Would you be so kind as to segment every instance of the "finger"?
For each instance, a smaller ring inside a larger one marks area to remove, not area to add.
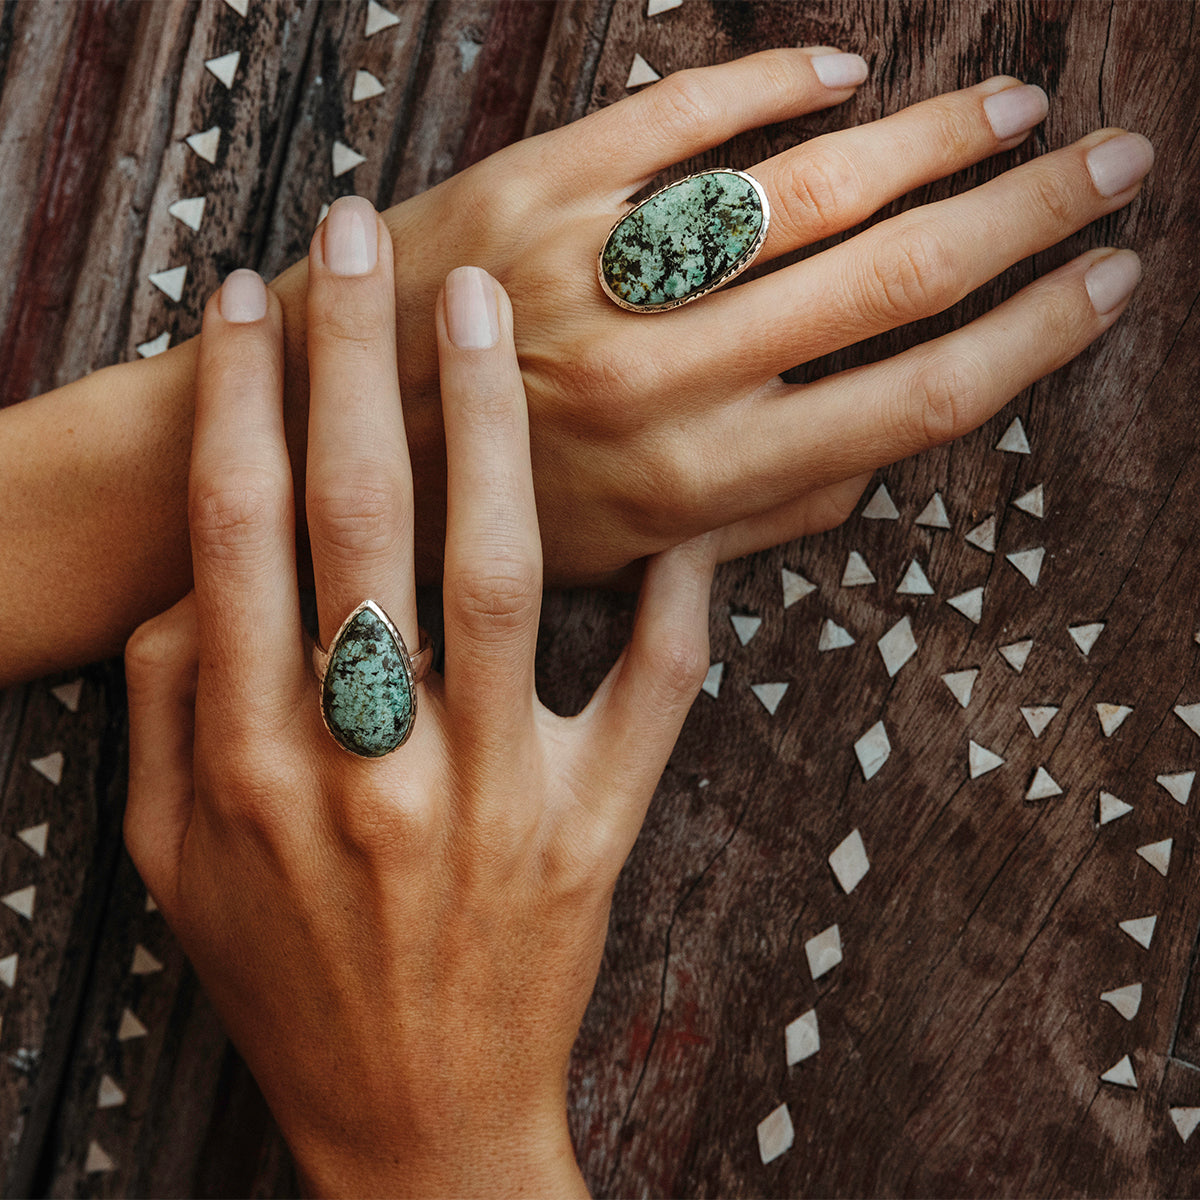
[[[604,193],[616,191],[622,201],[664,168],[723,143],[738,133],[845,102],[868,75],[864,59],[825,47],[769,49],[724,64],[678,71],[647,88],[558,132],[544,144],[559,162]]]
[[[660,553],[648,561],[642,583],[631,641],[579,719],[587,738],[586,756],[592,764],[583,777],[605,781],[601,815],[623,831],[629,844],[636,837],[655,787],[709,667],[708,614],[716,541],[708,534]]]
[[[780,386],[737,420],[737,433],[745,445],[774,447],[772,453],[735,464],[742,471],[709,484],[726,495],[754,497],[734,505],[734,519],[784,503],[796,494],[798,481],[804,492],[867,471],[960,436],[987,420],[1016,394],[1074,357],[1119,318],[1140,276],[1140,262],[1132,251],[1098,250],[1086,254],[1033,283],[995,309],[958,330],[883,361],[854,368],[801,387]],[[732,431],[716,431],[711,436],[728,438]]]
[[[125,654],[130,732],[129,778],[124,833],[128,850],[151,895],[169,912],[175,896],[182,847],[191,814],[193,791],[193,736],[198,664],[198,626],[194,592],[189,594],[171,609],[139,627],[129,640]]]
[[[1088,223],[1130,202],[1152,162],[1152,147],[1142,136],[1109,130],[1095,134],[1068,148],[1040,157],[966,193],[901,214],[804,261],[724,293],[684,312],[673,340],[691,350],[687,357],[698,377],[708,377],[719,368],[730,383],[748,385],[872,335],[939,313],[1014,263],[1056,243]]]
[[[206,307],[201,337],[189,488],[189,511],[198,630],[215,698],[236,711],[258,710],[274,701],[287,703],[303,677],[303,651],[295,567],[292,486],[282,418],[282,311],[279,303],[254,272],[241,270],[232,273]]]
[[[513,342],[511,307],[501,286],[480,268],[462,267],[450,273],[436,311],[447,458],[447,530],[444,573],[445,681],[447,704],[459,720],[477,721],[503,739],[530,719],[534,695],[533,666],[541,598],[541,554],[530,459],[526,402]]]
[[[413,568],[412,483],[397,374],[392,243],[371,204],[360,196],[337,199],[314,236],[310,250],[307,316],[310,393],[306,488],[306,501],[322,644],[328,648],[340,625],[359,604],[371,598],[387,612],[413,654],[418,644]]]
[[[765,188],[770,202],[770,222],[760,261],[765,261],[848,229],[866,219],[890,201],[1000,151],[1018,145],[1047,114],[1048,102],[1043,90],[1002,75],[965,90],[935,97],[868,124],[818,137],[747,169]]]

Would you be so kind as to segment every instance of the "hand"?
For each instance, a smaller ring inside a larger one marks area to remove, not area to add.
[[[586,1193],[572,1156],[565,1116],[567,1058],[598,970],[613,886],[683,719],[706,671],[711,547],[693,541],[650,561],[629,646],[582,714],[561,720],[538,705],[532,678],[542,576],[525,407],[505,292],[483,272],[468,267],[452,273],[434,308],[449,467],[444,599],[445,673],[418,686],[419,709],[410,741],[384,759],[358,759],[339,748],[323,727],[299,616],[289,468],[281,415],[282,309],[253,273],[235,272],[205,309],[189,492],[195,592],[135,633],[127,652],[132,747],[126,837],[130,852],[274,1109],[308,1186],[319,1193],[549,1196]],[[307,302],[310,405],[307,500],[322,643],[327,646],[344,617],[368,596],[385,607],[410,648],[417,645],[410,486],[396,370],[392,243],[368,203],[341,199],[312,240]]]
[[[850,513],[872,469],[972,430],[1030,383],[1072,358],[1118,318],[1140,271],[1132,252],[1092,251],[1035,282],[981,319],[895,357],[800,386],[784,385],[777,373],[893,328],[942,311],[1006,268],[1130,201],[1153,157],[1146,139],[1109,129],[1010,170],[973,191],[902,213],[818,254],[670,313],[639,317],[604,300],[596,280],[596,253],[630,196],[666,169],[747,129],[841,103],[854,86],[823,86],[813,62],[853,83],[866,75],[860,60],[812,48],[767,51],[719,66],[684,71],[567,127],[519,143],[386,214],[400,261],[400,364],[416,483],[418,573],[436,579],[441,550],[443,466],[432,306],[445,271],[464,257],[487,268],[508,289],[516,315],[517,344],[529,405],[536,489],[548,578],[557,582],[602,581],[640,557],[702,532],[720,529],[718,555],[727,559],[836,524]],[[768,193],[773,221],[761,262],[845,232],[899,196],[1021,142],[1047,111],[1042,92],[1002,76],[857,128],[821,136],[758,164],[733,163],[755,175]],[[277,281],[285,296],[303,285],[302,265]]]

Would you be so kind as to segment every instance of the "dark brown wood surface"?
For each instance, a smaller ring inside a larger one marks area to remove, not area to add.
[[[1147,277],[1119,327],[963,442],[881,471],[900,518],[867,520],[724,567],[713,595],[712,654],[725,668],[718,695],[699,697],[617,893],[604,965],[572,1064],[572,1121],[580,1160],[595,1192],[618,1195],[1200,1195],[1200,1135],[1182,1140],[1169,1109],[1200,1106],[1200,901],[1194,808],[1175,803],[1155,776],[1200,769],[1200,740],[1172,711],[1200,701],[1200,460],[1197,455],[1200,42],[1195,4],[1165,0],[741,3],[693,0],[651,19],[643,1],[391,0],[398,24],[365,39],[366,4],[250,0],[246,18],[222,2],[2,3],[0,22],[0,402],[11,402],[122,358],[166,331],[174,344],[195,332],[203,300],[235,264],[276,272],[303,253],[323,203],[352,190],[386,206],[516,138],[620,99],[635,51],[662,74],[777,44],[828,43],[864,52],[872,73],[856,98],[840,109],[743,135],[702,161],[748,165],[791,144],[1003,71],[1044,86],[1051,115],[1027,147],[925,189],[889,210],[949,195],[1105,124],[1139,129],[1154,141],[1159,160],[1135,203],[1010,271],[939,318],[804,367],[798,379],[876,358],[968,319],[1090,245],[1131,246],[1142,255]],[[15,986],[0,985],[0,1184],[7,1195],[285,1195],[296,1189],[288,1158],[262,1102],[120,846],[126,731],[119,666],[108,663],[0,695],[0,896],[36,887],[32,920],[0,905],[0,961],[17,954]],[[545,700],[568,710],[598,681],[629,629],[627,597],[550,595],[539,656]],[[852,894],[841,893],[826,858],[856,828],[872,865]],[[815,1006],[823,1044],[812,1059],[786,1066],[783,1027]],[[755,1126],[784,1102],[796,1129],[793,1148],[764,1166]],[[874,643],[907,615],[920,649],[892,680]],[[803,944],[836,922],[845,961],[814,983]],[[874,778],[863,779],[853,743],[882,720],[892,753]],[[1140,981],[1144,998],[1130,1022],[1099,1000],[1101,992]],[[939,676],[979,667],[970,706],[960,708]],[[1037,546],[1047,551],[1035,588],[1004,557]],[[967,544],[963,535],[992,513],[1000,524],[994,555]],[[933,596],[895,594],[913,557],[929,575]],[[969,739],[1003,757],[1003,767],[970,780]],[[972,625],[945,601],[984,586],[982,622]],[[150,285],[150,273],[188,266],[179,303]],[[780,575],[786,567],[818,586],[785,610]],[[179,198],[207,198],[199,232],[167,212]],[[228,91],[203,62],[238,49],[242,59]],[[1158,916],[1149,950],[1118,930],[1120,920]],[[839,586],[851,550],[863,555],[877,583]],[[944,497],[950,530],[914,523],[935,490]],[[360,68],[386,86],[383,96],[353,104],[349,89]],[[1029,435],[1025,456],[993,448],[1014,416]],[[825,618],[852,632],[853,647],[817,652]],[[216,162],[200,159],[183,139],[219,125]],[[1101,789],[1134,806],[1120,821],[1096,824]],[[1059,712],[1035,740],[1019,706],[1058,705]],[[1128,1053],[1139,1084],[1134,1091],[1098,1079]],[[1133,708],[1112,737],[1102,736],[1096,703]],[[1063,789],[1043,802],[1023,799],[1039,766]],[[331,175],[335,139],[366,157],[351,173]],[[1165,879],[1136,849],[1172,837]],[[760,682],[789,685],[773,715],[749,689]],[[1086,657],[1067,630],[1092,621],[1106,624]],[[997,651],[1027,637],[1034,645],[1020,674]],[[1038,483],[1046,496],[1041,520],[1011,506]],[[759,632],[741,646],[729,615],[761,617]],[[83,688],[74,713],[50,689],[79,677]],[[14,835],[48,822],[44,858]],[[57,785],[29,764],[62,754]],[[97,1105],[105,1076],[125,1100]]]

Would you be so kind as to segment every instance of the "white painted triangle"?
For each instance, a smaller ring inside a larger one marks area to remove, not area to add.
[[[52,694],[69,712],[74,713],[78,712],[83,686],[83,681],[81,677],[72,681],[58,685],[50,689]]]
[[[37,825],[18,831],[16,835],[19,840],[40,857],[44,857],[47,845],[48,823],[44,822]]]
[[[818,651],[822,652],[854,645],[856,640],[843,628],[839,626],[830,619],[826,619],[821,628],[818,644]]]
[[[96,1140],[92,1140],[89,1144],[84,1168],[85,1174],[110,1172],[116,1170],[116,1165],[112,1159]]]
[[[915,524],[927,527],[941,529],[950,529],[950,522],[940,492],[935,492],[927,504],[915,520]]]
[[[226,5],[243,18],[247,16],[249,0],[225,0]]]
[[[889,677],[894,677],[903,666],[916,654],[918,647],[912,632],[910,619],[906,616],[899,621],[878,640],[877,645],[882,657]]]
[[[661,76],[639,53],[635,53],[628,75],[625,87],[629,89],[642,86],[660,80]]]
[[[374,0],[369,0],[364,37],[370,37],[383,30],[394,26],[400,23],[400,18],[385,8]]]
[[[145,900],[144,911],[147,913],[153,913],[159,911],[157,903],[151,893],[147,891]]]
[[[1156,776],[1156,780],[1180,805],[1187,805],[1196,774],[1194,771],[1173,774],[1164,774]]]
[[[802,575],[791,571],[786,568],[782,568],[783,605],[785,609],[816,590],[816,585],[812,583]]]
[[[139,1038],[147,1035],[148,1031],[146,1026],[136,1017],[130,1009],[124,1008],[117,1033],[117,1039],[122,1042]]]
[[[357,69],[355,75],[352,90],[351,102],[359,102],[376,97],[384,92],[385,88],[378,78],[368,71]]]
[[[812,977],[815,981],[844,961],[839,927],[835,924],[805,942],[805,950]]]
[[[789,686],[788,682],[776,682],[772,683],[756,684],[750,685],[751,690],[771,716],[774,715]]]
[[[187,274],[187,265],[181,266],[149,274],[149,281],[157,288],[174,301],[179,302],[182,296]]]
[[[126,1094],[109,1075],[103,1074],[99,1085],[97,1100],[97,1107],[103,1109],[123,1106],[126,1102]]]
[[[911,562],[902,580],[897,588],[897,594],[906,595],[931,595],[935,592],[918,561],[914,558]]]
[[[1062,789],[1044,768],[1039,765],[1025,796],[1025,800],[1042,800],[1062,794]]]
[[[816,1054],[820,1048],[820,1038],[815,1010],[810,1010],[793,1021],[785,1028],[786,1055],[787,1065],[791,1066]]]
[[[770,1163],[787,1151],[794,1144],[794,1129],[786,1102],[782,1103],[757,1125],[756,1132],[761,1161],[764,1165]]]
[[[835,849],[829,856],[829,864],[844,892],[850,894],[869,870],[869,862],[859,829],[854,829]]]
[[[1157,920],[1157,915],[1136,919],[1131,919],[1117,923],[1119,928],[1144,948],[1148,949],[1152,941]]]
[[[969,744],[969,775],[971,779],[975,779],[1003,765],[1005,760],[998,755],[970,739]]]
[[[240,61],[240,51],[234,51],[205,61],[204,65],[208,71],[216,77],[227,89],[231,89]]]
[[[876,578],[859,552],[851,550],[841,580],[841,587],[850,587],[868,585],[875,582]]]
[[[1139,1010],[1144,986],[1140,983],[1129,985],[1100,994],[1101,1001],[1109,1004],[1127,1021],[1132,1020]]]
[[[1137,1082],[1129,1056],[1125,1055],[1112,1067],[1099,1077],[1102,1081],[1133,1089],[1137,1089]]]
[[[18,955],[14,953],[0,959],[0,983],[10,988],[14,986],[16,981],[18,961]]]
[[[1096,703],[1096,709],[1104,737],[1110,737],[1133,711],[1131,707],[1104,703]]]
[[[997,519],[993,514],[969,531],[965,536],[964,540],[969,544],[988,553],[994,553],[996,545]]]
[[[984,587],[976,587],[949,599],[945,602],[972,622],[977,624],[981,621],[984,592]]]
[[[206,204],[206,197],[192,197],[178,200],[168,207],[168,213],[194,231],[200,231]]]
[[[1099,824],[1104,825],[1120,818],[1132,811],[1133,806],[1125,802],[1111,793],[1102,790],[1099,795]]]
[[[979,673],[979,668],[974,668],[950,673],[944,674],[940,677],[964,710],[970,703],[974,685]]]
[[[855,742],[854,747],[865,780],[869,780],[875,776],[890,756],[891,744],[883,724],[880,720],[872,726]]]
[[[35,905],[36,893],[36,885],[29,885],[0,897],[0,902],[19,915],[27,919],[32,920]]]
[[[166,351],[170,346],[171,335],[169,331],[164,331],[155,338],[140,344],[136,348],[140,358],[151,358]]]
[[[1068,627],[1068,632],[1079,649],[1085,657],[1089,655],[1098,638],[1105,628],[1105,622],[1096,622],[1077,626]]]
[[[864,509],[861,514],[863,518],[874,520],[897,520],[900,515],[885,485],[881,483]]]
[[[58,750],[46,756],[30,760],[30,766],[52,784],[57,785],[61,782],[65,761],[63,754]]]
[[[163,964],[140,943],[135,946],[131,967],[131,974],[138,975],[144,975],[156,973],[163,969]]]
[[[1167,877],[1173,844],[1173,839],[1169,838],[1139,847],[1136,852],[1141,857],[1164,877]]]
[[[1019,418],[1015,418],[995,446],[997,450],[1013,453],[1030,454],[1030,446],[1022,424]]]
[[[701,690],[716,700],[718,696],[724,669],[724,662],[718,662],[711,665],[701,686]]]
[[[1013,501],[1013,506],[1039,519],[1044,517],[1044,498],[1043,485],[1040,484]]]
[[[646,12],[646,17],[653,17],[670,10],[681,7],[683,0],[648,0]]]
[[[1006,554],[1007,561],[1017,569],[1027,580],[1031,585],[1037,586],[1045,553],[1043,546]]]
[[[745,646],[754,636],[762,625],[762,618],[755,616],[735,614],[730,617],[731,623],[741,645]]]
[[[221,134],[220,126],[214,126],[207,130],[190,135],[185,140],[187,145],[200,157],[211,164],[215,162],[218,154]]]
[[[1200,1107],[1171,1107],[1169,1111],[1171,1119],[1182,1140],[1186,1143],[1195,1130],[1200,1124]]]
[[[1033,643],[1032,639],[1027,639],[999,647],[998,651],[1015,672],[1021,673],[1028,659]]]
[[[366,161],[365,157],[339,140],[335,140],[332,149],[332,172],[335,177],[341,176]]]
[[[1200,702],[1195,704],[1174,706],[1174,712],[1192,732],[1200,736]]]
[[[316,224],[319,226],[325,219],[328,214],[330,206],[328,203],[323,203],[319,211],[318,218]]]
[[[1021,707],[1020,711],[1035,738],[1039,737],[1059,710],[1058,706],[1036,706],[1034,707]]]

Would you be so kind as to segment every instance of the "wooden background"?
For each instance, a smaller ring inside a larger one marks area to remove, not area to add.
[[[747,165],[796,141],[1004,71],[1045,87],[1052,112],[1028,147],[908,198],[906,205],[948,194],[1107,123],[1140,130],[1154,141],[1159,160],[1141,196],[1126,209],[1013,270],[925,328],[874,340],[809,370],[868,360],[975,315],[1028,280],[1091,245],[1133,246],[1147,275],[1126,317],[1100,343],[962,442],[882,471],[900,519],[852,519],[839,530],[725,567],[713,596],[712,658],[725,664],[718,697],[700,696],[617,893],[605,963],[572,1065],[573,1126],[584,1172],[596,1192],[620,1195],[1200,1195],[1200,1136],[1181,1138],[1169,1109],[1200,1105],[1200,905],[1194,808],[1175,803],[1154,777],[1200,768],[1200,740],[1171,710],[1200,700],[1200,465],[1197,443],[1200,36],[1193,2],[833,0],[747,4],[697,0],[649,18],[643,0],[389,0],[399,23],[365,38],[367,4],[249,0],[245,17],[221,1],[2,3],[0,33],[0,401],[13,402],[122,358],[166,332],[175,343],[195,333],[203,300],[236,264],[274,274],[303,252],[322,204],[348,191],[395,203],[509,141],[620,99],[635,51],[661,73],[777,44],[827,43],[863,52],[872,72],[856,99],[840,109],[744,136],[709,160]],[[0,906],[0,959],[17,954],[15,986],[0,985],[0,1178],[6,1195],[283,1195],[295,1190],[286,1149],[120,845],[126,726],[118,665],[86,668],[77,713],[50,692],[70,675],[0,694],[0,896],[36,887],[32,920]],[[624,597],[549,596],[541,651],[544,698],[567,709],[599,678],[629,628]],[[827,854],[857,827],[872,867],[850,896],[840,891]],[[797,1144],[766,1166],[756,1146],[756,1124],[786,1101]],[[823,1044],[814,1058],[786,1067],[783,1027],[815,1005]],[[920,649],[891,680],[874,642],[907,614]],[[803,943],[836,921],[846,958],[814,984]],[[882,719],[893,750],[878,775],[865,781],[852,745]],[[1137,1016],[1126,1022],[1099,994],[1138,981],[1145,987]],[[966,544],[963,534],[992,512],[1000,519],[995,555]],[[961,709],[939,675],[979,667],[971,705]],[[1004,557],[1040,545],[1047,553],[1035,588]],[[970,781],[968,739],[1001,755],[1004,767]],[[983,621],[972,625],[944,601],[984,585]],[[819,654],[818,631],[828,617],[854,634],[855,646]],[[915,556],[936,594],[897,596],[895,586]],[[1103,737],[1093,706],[1106,701],[1134,709],[1112,738]],[[215,164],[200,159],[183,140],[216,125],[223,131]],[[803,573],[818,588],[785,610],[780,569]],[[1169,836],[1175,843],[1166,879],[1134,852]],[[1014,414],[1029,434],[1028,456],[993,449]],[[1118,920],[1158,915],[1148,951],[1117,930]],[[1037,767],[1049,770],[1063,794],[1034,804],[1023,797]],[[839,587],[849,551],[860,551],[878,582]],[[946,500],[949,531],[913,523],[936,489]],[[350,102],[354,71],[369,69],[387,89],[372,101]],[[1095,823],[1101,788],[1134,805],[1119,822]],[[198,232],[167,213],[179,198],[207,198]],[[187,265],[179,303],[152,286],[149,274]],[[1061,707],[1038,740],[1018,712],[1035,703]],[[1068,637],[1069,624],[1107,623],[1088,657]],[[238,49],[242,57],[229,90],[203,64]],[[366,158],[353,172],[331,175],[335,139]],[[1040,521],[1010,503],[1040,482],[1047,504]],[[1026,637],[1034,648],[1019,675],[996,650]],[[1137,1091],[1098,1080],[1128,1053]],[[772,716],[747,685],[789,684]],[[758,615],[763,625],[742,647],[728,616]],[[58,752],[65,763],[57,785],[29,765]],[[48,822],[44,857],[14,836]],[[98,1104],[105,1076],[124,1099]]]

